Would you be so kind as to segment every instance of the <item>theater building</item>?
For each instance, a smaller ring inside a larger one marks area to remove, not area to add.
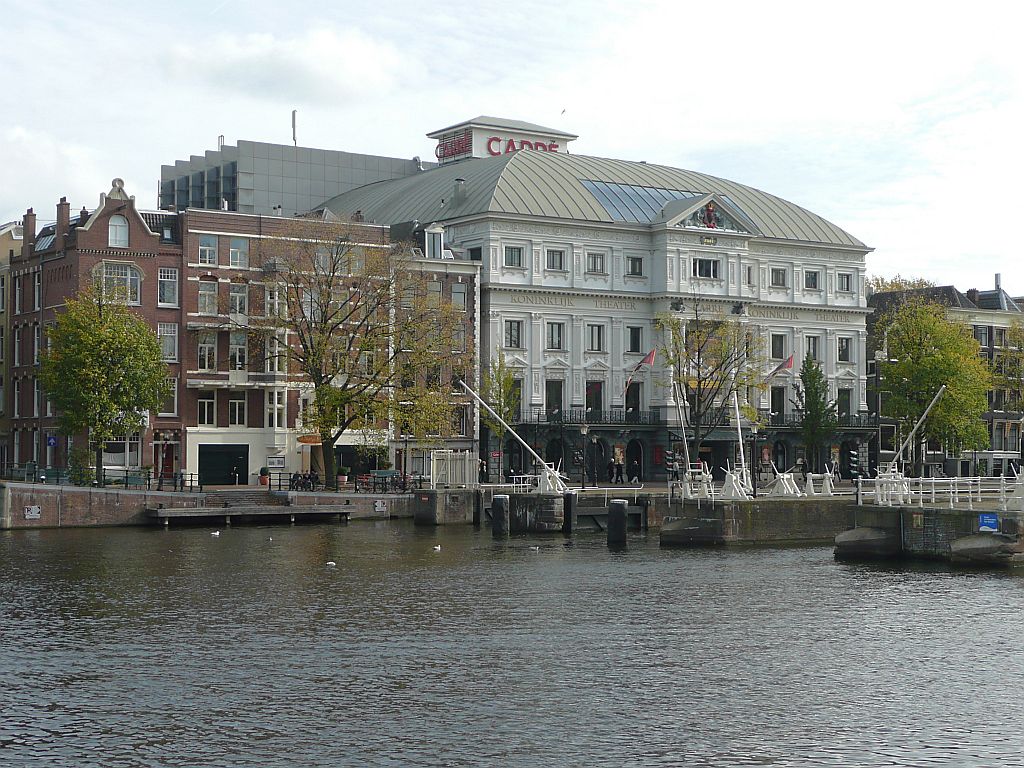
[[[669,371],[658,361],[628,377],[648,352],[660,346],[655,318],[697,299],[724,316],[736,316],[760,329],[773,367],[794,355],[793,367],[778,374],[752,404],[765,415],[758,450],[782,468],[792,466],[802,452],[793,402],[798,371],[805,354],[820,360],[841,417],[841,430],[831,449],[849,473],[849,456],[859,456],[875,432],[865,398],[865,257],[871,248],[837,226],[794,203],[736,182],[666,166],[570,154],[575,135],[513,120],[480,117],[427,134],[437,140],[438,166],[404,178],[370,184],[332,198],[322,207],[343,218],[357,213],[378,224],[440,225],[451,248],[481,263],[481,364],[501,353],[514,369],[523,394],[517,429],[549,460],[559,462],[578,482],[584,461],[592,478],[613,458],[640,465],[642,479],[665,478],[663,454],[681,432]],[[703,458],[717,468],[735,458],[737,439],[734,425],[712,436]],[[504,451],[504,471],[527,466],[516,444],[486,446],[488,459]]]

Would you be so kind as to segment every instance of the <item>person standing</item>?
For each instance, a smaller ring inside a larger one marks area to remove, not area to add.
[[[609,483],[613,483],[615,476],[615,463],[614,459],[610,459],[606,467],[607,471],[607,479]]]
[[[624,466],[622,460],[616,457],[614,468],[615,468],[615,477],[614,482],[618,484],[624,484],[623,472]]]

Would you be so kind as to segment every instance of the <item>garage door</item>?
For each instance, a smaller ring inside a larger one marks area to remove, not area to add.
[[[200,483],[204,485],[235,485],[237,476],[237,485],[248,485],[248,445],[202,445],[198,445],[199,453],[199,473]]]

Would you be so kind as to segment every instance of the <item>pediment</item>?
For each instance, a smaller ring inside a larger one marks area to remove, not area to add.
[[[595,359],[585,362],[583,368],[588,372],[602,372],[606,373],[611,370],[609,365],[602,359]]]
[[[546,360],[542,367],[545,369],[549,369],[570,370],[571,368],[570,364],[564,360],[556,358]]]
[[[667,227],[679,229],[690,229],[706,231],[717,231],[756,235],[760,234],[756,227],[744,213],[728,199],[715,193],[710,193],[699,197],[668,201],[663,208],[661,217]]]
[[[528,362],[524,356],[515,354],[506,353],[505,358],[505,364],[509,367],[519,369],[525,369],[529,367]]]

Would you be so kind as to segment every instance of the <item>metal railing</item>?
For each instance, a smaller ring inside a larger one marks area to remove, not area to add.
[[[131,490],[150,490],[192,492],[202,492],[203,488],[197,473],[153,473],[149,468],[104,468],[102,475],[102,487],[119,487]],[[0,479],[50,485],[74,485],[84,487],[99,487],[101,483],[92,467],[85,470],[53,467],[43,468],[30,462],[22,465],[0,465]]]
[[[898,474],[882,474],[872,479],[858,479],[856,483],[858,504],[862,505],[866,503],[883,506],[944,506],[950,509],[962,507],[972,511],[977,503],[981,508],[996,509],[1003,512],[1009,511],[1024,512],[1024,480],[1004,477],[904,477]]]
[[[761,409],[759,413],[764,423],[770,426],[800,428],[804,416],[798,412],[782,413],[773,413],[767,410]],[[849,414],[838,416],[836,424],[840,427],[876,428],[878,424],[878,417],[868,414]]]
[[[573,408],[561,410],[550,410],[539,408],[532,408],[523,411],[510,420],[513,424],[583,425],[617,425],[622,424],[663,425],[668,423],[658,409],[638,410],[619,408],[600,410],[589,410],[585,408]]]

